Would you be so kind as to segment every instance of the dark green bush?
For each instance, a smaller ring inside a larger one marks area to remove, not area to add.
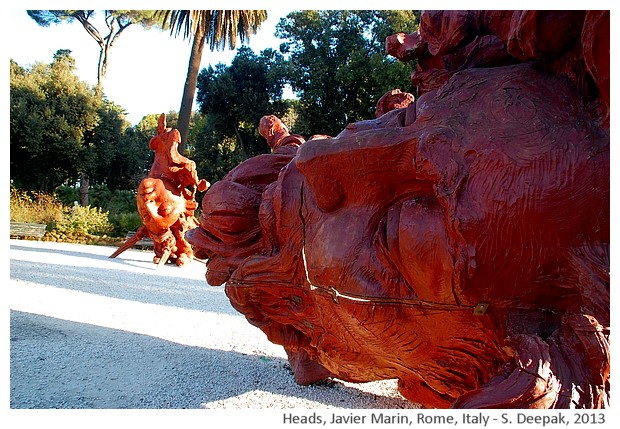
[[[113,234],[118,237],[125,236],[128,231],[135,231],[142,226],[142,221],[140,215],[135,211],[133,212],[129,212],[113,214],[109,214],[110,221],[114,227]]]
[[[72,206],[76,200],[78,203],[80,200],[79,190],[75,187],[65,186],[67,185],[63,185],[56,188],[54,193],[57,199],[64,205],[68,206]]]
[[[136,192],[131,190],[116,190],[112,191],[105,185],[96,185],[90,190],[89,194],[90,204],[95,207],[99,207],[113,214],[117,214],[136,211]]]

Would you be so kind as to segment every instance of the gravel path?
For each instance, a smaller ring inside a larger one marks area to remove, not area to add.
[[[199,260],[184,268],[168,265],[157,269],[151,261],[152,252],[131,249],[114,259],[107,258],[116,248],[110,247],[18,240],[10,240],[10,277],[7,294],[10,311],[10,408],[15,409],[50,408],[139,409],[221,408],[232,409],[341,409],[366,408],[377,409],[416,408],[397,393],[395,381],[355,384],[334,380],[321,385],[302,387],[295,383],[283,349],[269,342],[261,331],[251,325],[232,308],[222,288],[210,287],[204,279],[205,267]]]

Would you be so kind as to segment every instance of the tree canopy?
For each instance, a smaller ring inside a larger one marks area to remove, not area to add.
[[[202,70],[197,79],[197,100],[201,113],[207,118],[203,123],[204,129],[197,136],[195,155],[199,167],[209,180],[222,177],[222,169],[212,164],[223,163],[228,169],[238,162],[260,153],[268,152],[269,148],[264,140],[258,133],[258,125],[261,117],[268,114],[284,115],[289,107],[282,97],[284,82],[280,74],[282,55],[270,49],[257,55],[249,47],[240,47],[230,66],[219,64]]]
[[[171,33],[176,35],[183,33],[183,38],[192,37],[193,39],[186,80],[182,97],[177,126],[181,135],[182,140],[178,148],[181,153],[185,153],[189,132],[189,127],[196,89],[198,75],[200,67],[204,45],[208,43],[211,50],[228,48],[235,49],[238,37],[241,43],[248,39],[250,35],[255,33],[268,16],[265,10],[161,10],[156,12],[163,25],[171,27]]]
[[[411,92],[410,83],[411,64],[401,63],[385,54],[385,37],[398,31],[411,32],[418,28],[417,15],[410,11],[315,11],[292,12],[278,23],[276,34],[282,41],[279,50],[268,49],[256,55],[249,47],[241,46],[230,65],[221,64],[203,69],[195,78],[199,111],[190,116],[191,124],[188,130],[188,154],[198,165],[199,175],[212,182],[220,179],[235,165],[249,157],[269,151],[269,147],[257,131],[262,115],[274,114],[282,118],[293,133],[336,135],[349,123],[374,117],[376,102],[386,91],[397,88]],[[149,168],[152,156],[147,143],[154,133],[160,112],[148,113],[140,124],[132,128],[122,118],[123,108],[100,96],[74,75],[75,63],[68,50],[58,50],[52,64],[36,64],[27,69],[11,61],[11,179],[21,188],[51,191],[62,183],[73,185],[80,176],[89,178],[91,186],[105,186],[111,189],[135,189]],[[28,11],[45,26],[69,20],[90,21],[93,11]],[[139,11],[104,11],[119,27],[139,20]],[[178,17],[159,24],[175,31],[192,31],[192,21]],[[168,126],[179,128],[182,112],[167,112]],[[283,100],[283,88],[289,84],[298,98],[294,100]],[[191,17],[191,11],[176,11]]]
[[[74,59],[64,51],[58,51],[52,64],[37,63],[28,71],[11,60],[10,71],[10,156],[11,177],[19,187],[51,192],[69,177],[76,177],[78,170],[84,166],[84,133],[97,125],[99,119],[98,112],[101,102],[88,85],[77,78],[74,73]]]
[[[398,31],[413,31],[418,25],[416,14],[408,11],[303,11],[291,13],[278,24],[276,35],[284,40],[279,51],[268,49],[257,55],[248,47],[241,47],[230,66],[220,64],[202,70],[197,79],[197,101],[204,118],[196,135],[195,157],[200,173],[212,181],[217,180],[238,163],[251,156],[270,151],[265,141],[258,133],[258,124],[263,115],[274,114],[283,118],[292,131],[308,137],[313,134],[337,134],[350,122],[372,118],[377,101],[386,91],[398,88],[410,92],[411,66],[386,57],[385,51],[385,37]],[[298,96],[298,100],[282,100],[283,87],[289,83]]]
[[[152,129],[130,128],[124,117],[122,108],[97,96],[92,88],[74,74],[74,60],[66,50],[59,50],[51,64],[38,63],[27,69],[12,61],[10,67],[10,175],[15,187],[52,193],[60,184],[74,184],[82,172],[90,177],[91,185],[104,184],[113,189],[135,189],[150,165],[148,141],[155,132],[156,122]]]
[[[336,135],[349,123],[373,117],[375,104],[386,91],[398,88],[404,91],[411,91],[410,82],[411,66],[388,57],[385,53],[385,37],[400,31],[411,32],[418,27],[418,19],[412,11],[305,10],[291,13],[280,21],[276,30],[276,36],[284,40],[280,49],[287,57],[285,76],[292,88],[299,97],[300,104],[296,131],[303,135],[320,134]]]

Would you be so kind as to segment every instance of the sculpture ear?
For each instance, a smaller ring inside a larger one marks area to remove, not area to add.
[[[181,142],[181,136],[179,131],[175,128],[173,128],[167,137],[168,137],[167,142],[169,145],[168,149],[170,158],[172,162],[179,164],[185,164],[189,162],[189,160],[178,152],[178,143]]]
[[[418,180],[419,173],[412,164],[417,144],[403,128],[384,128],[364,131],[344,137],[310,140],[299,147],[294,163],[304,177],[309,190],[313,193],[316,203],[321,210],[328,212],[338,209],[345,200],[371,202],[375,199],[380,200],[389,197],[383,194],[407,187],[409,182]],[[395,182],[392,178],[396,175],[401,179]],[[373,182],[372,188],[366,185]]]
[[[301,151],[307,144],[302,145],[298,151],[295,161],[297,167],[304,177],[308,188],[313,195],[317,205],[323,212],[330,212],[337,209],[344,200],[344,193],[340,181],[340,172],[334,164],[337,159],[346,158],[347,152],[341,153],[338,145],[341,141],[334,139],[327,139],[309,141],[308,149],[303,152]]]
[[[166,127],[166,116],[163,112],[159,117],[158,121],[157,134],[160,135],[165,131]]]

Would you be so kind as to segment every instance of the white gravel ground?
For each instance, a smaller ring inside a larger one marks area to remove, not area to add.
[[[10,311],[10,409],[201,409],[355,409],[396,409],[417,407],[399,395],[394,380],[361,384],[355,384],[334,380],[327,384],[302,387],[295,383],[283,349],[269,342],[261,331],[251,325],[232,308],[222,288],[209,286],[204,279],[205,267],[199,260],[182,269],[171,264],[157,269],[151,261],[153,252],[130,249],[115,259],[107,258],[116,248],[20,240],[10,240],[10,277],[7,294]]]
[[[107,258],[116,248],[57,243],[11,240],[9,246],[10,276],[0,289],[4,294],[2,302],[7,303],[5,344],[9,344],[6,381],[4,408],[0,410],[0,428],[46,428],[79,429],[102,426],[118,428],[233,427],[257,428],[296,427],[320,426],[393,427],[410,426],[428,428],[461,427],[478,428],[541,427],[532,420],[543,416],[556,417],[561,413],[573,424],[577,416],[566,410],[533,410],[528,414],[498,410],[490,411],[420,410],[400,396],[393,380],[361,384],[348,383],[336,380],[320,385],[302,387],[295,383],[283,349],[269,342],[261,331],[251,325],[232,308],[222,288],[207,286],[204,263],[196,261],[184,269],[169,265],[158,269],[151,263],[152,251],[128,250],[115,259]],[[585,415],[598,418],[596,428],[617,427],[613,410],[593,412]],[[524,415],[532,419],[529,423],[518,422]],[[390,415],[388,422],[379,419]]]

